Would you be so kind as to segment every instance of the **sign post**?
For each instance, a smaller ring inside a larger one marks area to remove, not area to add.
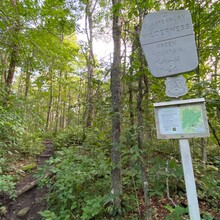
[[[193,169],[191,156],[189,143],[188,139],[179,139],[179,143],[180,147],[181,157],[183,169],[185,182],[187,197],[188,204],[190,217],[191,220],[199,220],[200,218],[199,206],[198,201],[195,182]]]
[[[203,137],[209,137],[209,130],[205,106],[205,101],[203,97],[198,99],[182,100],[173,101],[169,102],[155,103],[154,106],[156,124],[157,134],[158,139],[179,139],[179,143],[182,163],[188,203],[190,218],[192,220],[199,220],[200,218],[199,206],[198,201],[195,181],[189,143],[188,138]]]
[[[153,76],[158,77],[167,77],[165,82],[166,88],[166,96],[177,98],[187,94],[188,90],[186,86],[186,79],[182,76],[176,76],[178,74],[194,70],[198,65],[198,59],[197,52],[193,30],[192,21],[190,12],[186,10],[170,11],[162,10],[162,11],[151,13],[145,16],[140,35],[140,42],[150,70]],[[154,108],[156,123],[157,135],[158,139],[179,139],[179,143],[185,183],[190,217],[191,220],[200,220],[199,206],[194,175],[189,143],[188,138],[207,137],[209,136],[209,129],[205,106],[205,101],[202,97],[201,99],[179,100],[168,102],[155,103]]]

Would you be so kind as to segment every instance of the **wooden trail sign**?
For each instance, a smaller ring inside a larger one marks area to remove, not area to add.
[[[194,69],[198,66],[198,59],[192,23],[191,15],[189,11],[185,10],[171,11],[167,11],[163,10],[155,13],[151,13],[145,16],[142,27],[140,35],[140,42],[146,58],[148,63],[149,68],[153,76],[158,77],[162,77],[171,76],[190,71]]]

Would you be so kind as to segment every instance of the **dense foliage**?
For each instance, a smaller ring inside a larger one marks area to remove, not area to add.
[[[47,165],[39,171],[39,176],[43,175],[43,169],[49,169],[54,175],[54,179],[42,179],[42,185],[47,184],[50,192],[47,198],[48,208],[40,213],[46,219],[108,219],[119,216],[125,219],[150,219],[151,216],[166,219],[184,219],[188,214],[184,181],[178,146],[178,142],[174,140],[162,141],[156,139],[153,107],[153,103],[170,100],[165,94],[164,79],[155,78],[151,75],[139,43],[139,34],[143,19],[146,14],[163,9],[171,10],[186,9],[191,11],[199,59],[198,69],[185,74],[189,91],[182,99],[187,99],[205,97],[209,121],[210,137],[206,139],[199,138],[190,140],[200,207],[203,219],[220,219],[220,93],[220,64],[219,60],[220,30],[220,3],[216,1],[177,0],[121,1],[83,0],[5,0],[0,4],[0,93],[0,195],[4,192],[9,193],[13,198],[15,182],[23,175],[20,167],[28,158],[32,158],[43,150],[42,139],[49,138],[53,140],[56,150],[54,157],[50,159]],[[119,196],[112,191],[114,183],[114,172],[119,175]],[[109,52],[103,56],[100,41],[105,42],[105,47],[109,47]],[[112,52],[112,38],[114,45],[120,44],[121,53],[116,53],[119,46]],[[117,162],[113,161],[112,148],[118,155]]]

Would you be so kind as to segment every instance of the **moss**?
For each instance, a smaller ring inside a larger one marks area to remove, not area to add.
[[[37,166],[38,165],[34,162],[29,164],[28,164],[22,167],[23,172],[24,171],[28,171],[36,168]]]

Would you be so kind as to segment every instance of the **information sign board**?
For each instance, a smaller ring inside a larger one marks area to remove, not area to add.
[[[162,11],[151,13],[145,16],[142,27],[140,35],[140,42],[146,58],[150,70],[153,76],[158,77],[173,76],[181,73],[190,71],[194,69],[198,66],[198,59],[194,35],[193,31],[191,15],[188,10],[167,11]]]
[[[205,100],[202,98],[199,99],[181,100],[169,102],[157,103],[154,104],[157,133],[157,137],[160,139],[181,139],[185,138],[204,137],[209,137],[209,131],[206,112],[205,105]]]

